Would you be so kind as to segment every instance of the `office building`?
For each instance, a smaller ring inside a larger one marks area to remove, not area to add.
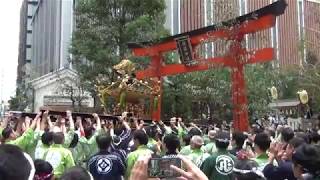
[[[72,68],[70,61],[70,55],[69,50],[71,42],[74,24],[74,0],[39,0],[31,21],[31,25],[33,30],[32,43],[32,53],[31,68],[32,70],[30,75],[31,79],[30,84],[32,89],[33,103],[32,109],[36,111],[45,106],[55,107],[59,109],[68,108],[73,104],[74,96],[78,95],[77,88],[78,84],[76,84],[78,77],[76,72]],[[92,106],[92,99],[86,92],[80,95],[85,96],[84,100],[81,102],[82,106]],[[72,88],[72,92],[70,89],[68,91],[64,88]]]
[[[18,65],[17,70],[17,86],[19,86],[29,80],[30,76],[30,68],[32,52],[31,53],[32,45],[32,25],[31,27],[32,16],[37,6],[37,0],[24,0],[21,7],[20,12],[20,24],[19,45]]]
[[[306,56],[310,54],[320,59],[320,6],[320,0],[287,0],[288,6],[284,14],[280,16],[274,28],[251,34],[246,37],[246,48],[253,49],[267,47],[274,47],[276,51],[275,56],[276,61],[273,62],[275,67],[284,67],[292,65],[302,65],[306,59]],[[210,25],[242,15],[263,7],[275,1],[275,0],[194,0],[166,0],[167,8],[166,13],[167,17],[166,22],[166,27],[170,29],[172,35],[189,31]],[[206,45],[207,52],[207,56],[217,56],[219,51],[226,51],[225,46],[225,42],[217,41]]]

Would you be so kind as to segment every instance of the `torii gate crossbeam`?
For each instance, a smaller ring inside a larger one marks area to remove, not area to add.
[[[276,17],[283,14],[287,5],[285,0],[280,0],[269,5],[250,13],[225,22],[184,33],[162,39],[157,41],[151,42],[129,43],[128,46],[133,52],[134,56],[147,56],[151,57],[151,62],[148,68],[137,72],[135,76],[139,79],[157,77],[162,84],[162,77],[176,74],[207,70],[215,67],[216,65],[231,68],[233,110],[233,116],[234,126],[237,130],[244,131],[248,130],[248,115],[246,89],[244,75],[244,66],[247,64],[261,63],[271,61],[274,57],[273,48],[265,48],[257,50],[251,52],[241,47],[241,42],[244,38],[245,35],[270,28],[274,26],[276,22]],[[189,60],[195,53],[195,47],[202,43],[203,41],[220,38],[221,40],[222,38],[234,41],[230,49],[228,54],[223,57],[217,57],[205,59],[197,59],[193,65],[187,64],[173,64],[165,65],[162,54],[169,51],[173,51],[179,49]],[[153,111],[152,116],[153,120],[160,120],[161,108],[161,97],[158,102],[157,110]],[[191,50],[184,52],[178,41],[181,38],[185,38]]]

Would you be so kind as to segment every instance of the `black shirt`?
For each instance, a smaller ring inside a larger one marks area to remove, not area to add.
[[[124,175],[125,171],[125,166],[121,157],[119,157],[119,154],[115,153],[110,153],[107,151],[100,151],[100,152],[91,157],[88,162],[88,168],[95,180],[106,180],[104,179],[113,180],[121,180],[121,177]]]

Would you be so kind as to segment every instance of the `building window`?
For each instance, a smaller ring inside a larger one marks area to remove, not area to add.
[[[37,5],[39,3],[36,1],[28,1],[28,4],[33,5]]]

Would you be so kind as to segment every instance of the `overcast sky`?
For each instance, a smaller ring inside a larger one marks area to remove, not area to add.
[[[0,42],[1,40],[0,47],[0,100],[7,100],[15,94],[15,88],[17,68],[18,55],[19,33],[19,23],[20,9],[22,0],[1,0],[0,13],[1,20],[0,37]]]

